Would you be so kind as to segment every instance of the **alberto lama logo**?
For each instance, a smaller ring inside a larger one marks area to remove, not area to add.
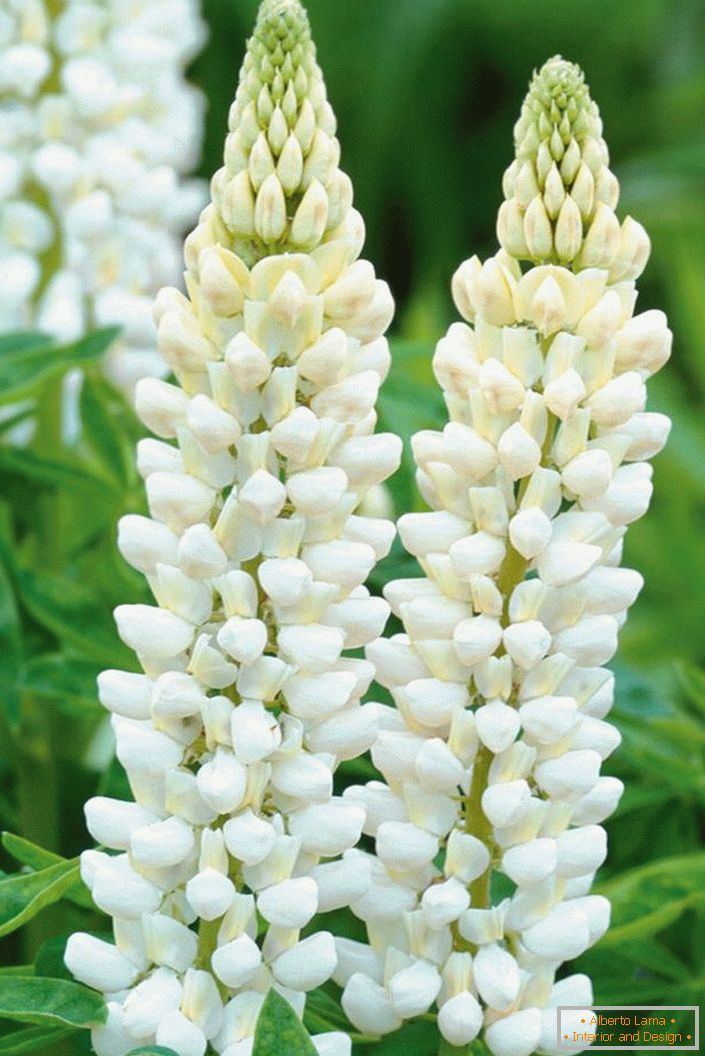
[[[558,1008],[557,1037],[559,1051],[573,1052],[582,1051],[587,1044],[596,1049],[630,1051],[650,1049],[659,1050],[699,1051],[699,1011],[697,1006],[598,1006],[588,1009],[571,1006]]]

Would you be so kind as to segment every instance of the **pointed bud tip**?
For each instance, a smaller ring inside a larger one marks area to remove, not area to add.
[[[299,0],[263,0],[259,8],[255,30],[255,36],[262,38],[269,36],[272,32],[286,51],[293,46],[310,36],[310,27],[307,12]]]
[[[530,146],[535,149],[541,141],[549,141],[553,130],[566,148],[572,135],[580,142],[588,136],[601,137],[601,124],[598,110],[592,99],[582,69],[576,64],[556,55],[546,61],[542,67],[534,72],[515,133],[518,158]],[[535,133],[527,138],[527,133],[532,125]]]

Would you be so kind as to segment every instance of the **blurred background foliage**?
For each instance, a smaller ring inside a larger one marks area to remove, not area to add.
[[[610,857],[598,886],[614,900],[614,929],[578,965],[595,977],[596,999],[603,1003],[693,1003],[705,1000],[705,636],[702,631],[705,596],[705,290],[705,2],[693,0],[307,0],[320,57],[338,119],[344,161],[368,228],[367,254],[391,285],[399,306],[393,331],[394,367],[381,399],[381,425],[404,435],[443,422],[443,405],[429,370],[433,344],[456,315],[449,296],[450,276],[463,258],[495,251],[494,219],[501,200],[501,176],[512,155],[512,130],[532,69],[556,52],[582,64],[601,112],[622,192],[622,208],[645,224],[653,240],[653,257],[640,286],[640,308],[664,307],[676,336],[673,360],[651,386],[651,407],[671,414],[675,424],[669,447],[656,461],[656,495],[649,515],[630,530],[624,563],[643,572],[647,585],[622,634],[615,713],[625,743],[608,765],[628,786],[610,829]],[[87,363],[79,439],[67,450],[37,447],[24,453],[0,443],[0,675],[5,703],[0,764],[1,826],[68,857],[87,844],[80,804],[96,790],[127,796],[93,689],[99,668],[134,664],[113,632],[110,611],[118,601],[138,600],[144,587],[116,555],[113,526],[120,513],[144,503],[130,455],[140,427],[91,364],[97,346],[61,352],[32,342],[29,367],[15,348],[0,378],[6,404],[33,392],[16,379],[35,378],[37,392],[77,362]],[[209,177],[220,165],[228,109],[258,0],[204,0],[211,41],[192,72],[210,102],[202,174]],[[53,937],[91,919],[82,896],[65,878],[54,901],[19,936],[0,897],[1,963],[22,964],[41,946],[38,975],[60,975],[60,944]],[[370,1052],[392,1056],[410,1045],[419,1056],[436,1050],[430,1026],[421,1024]],[[56,860],[6,838],[4,868],[57,868]],[[418,505],[408,453],[392,488],[397,513]],[[317,995],[309,1013],[311,1030],[327,1029],[340,1018],[330,994]],[[48,1035],[42,1053],[87,1053],[86,1035]],[[376,584],[409,571],[410,563],[397,548],[376,576]],[[0,1054],[25,1051],[10,1021],[0,1031]],[[347,769],[343,782],[373,776],[364,760]],[[13,976],[0,967],[0,1016]],[[354,922],[340,918],[334,926],[354,935]]]

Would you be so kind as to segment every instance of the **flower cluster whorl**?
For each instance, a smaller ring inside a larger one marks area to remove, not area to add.
[[[463,323],[455,323],[437,347],[433,366],[451,417],[442,432],[420,432],[412,439],[419,488],[431,512],[405,514],[397,525],[405,548],[419,560],[425,578],[391,582],[384,591],[405,632],[372,644],[366,652],[398,707],[388,713],[371,755],[385,781],[347,789],[344,798],[368,808],[364,831],[376,841],[371,887],[352,908],[367,925],[369,946],[339,939],[337,981],[344,986],[343,1007],[359,1030],[391,1031],[437,1004],[440,1033],[452,1046],[467,1046],[482,1031],[493,1056],[556,1052],[556,1005],[590,1005],[591,981],[580,974],[555,982],[557,969],[596,942],[609,925],[609,902],[590,892],[594,874],[606,857],[605,820],[623,792],[619,779],[600,775],[601,763],[619,744],[619,734],[605,719],[613,700],[613,677],[604,666],[616,651],[618,632],[643,583],[639,573],[619,567],[626,527],[647,510],[652,490],[649,459],[663,447],[671,424],[664,415],[645,412],[645,382],[670,356],[671,335],[661,311],[633,315],[636,294],[633,278],[612,280],[632,268],[618,253],[600,267],[534,266],[523,272],[518,261],[502,250],[483,264],[476,257],[461,266],[452,285]]]
[[[642,273],[649,256],[649,241],[641,225],[628,216],[621,226],[615,214],[619,193],[619,183],[609,168],[609,153],[602,135],[602,121],[579,67],[556,56],[535,73],[514,132],[516,157],[504,175],[504,201],[498,215],[497,232],[500,245],[516,259],[569,265],[575,270],[591,267],[607,270],[611,282],[635,278]]]
[[[3,291],[0,324],[3,329],[33,327],[70,341],[92,326],[119,324],[125,333],[105,364],[110,377],[129,391],[139,377],[164,372],[158,355],[150,302],[161,286],[178,280],[181,266],[180,239],[201,208],[205,196],[201,182],[184,178],[197,163],[203,120],[203,98],[185,81],[184,70],[201,46],[205,35],[197,0],[64,0],[11,0],[0,10],[0,113],[3,129],[0,145],[0,277]]]
[[[360,805],[332,794],[336,764],[365,752],[377,737],[379,704],[360,702],[375,673],[371,662],[342,654],[372,642],[384,627],[390,607],[362,586],[373,566],[391,547],[394,525],[355,512],[366,494],[396,470],[402,449],[398,437],[374,434],[376,392],[390,365],[385,331],[394,309],[388,289],[359,257],[364,225],[348,201],[302,240],[308,252],[291,252],[283,233],[270,238],[275,192],[258,187],[253,231],[243,225],[255,190],[247,170],[235,186],[216,176],[213,199],[186,245],[188,299],[172,288],[157,300],[160,346],[180,385],[145,378],[137,387],[137,410],[159,439],[144,439],[137,450],[151,517],[128,516],[120,523],[119,546],[126,559],[145,574],[158,604],[122,606],[115,613],[121,637],[138,655],[145,674],[108,671],[100,679],[101,701],[113,714],[118,757],[127,772],[136,803],[90,800],[85,811],[93,838],[119,855],[90,850],[82,858],[83,875],[98,906],[114,917],[115,946],[78,934],[70,940],[65,960],[77,979],[108,994],[110,1019],[93,1033],[97,1056],[121,1056],[139,1044],[163,1044],[183,1056],[202,1056],[207,1044],[224,1056],[249,1056],[258,1009],[272,984],[302,1013],[306,992],[328,980],[338,963],[334,940],[328,931],[299,935],[314,917],[362,897],[371,879],[367,859],[355,850],[366,814]],[[243,70],[238,100],[271,75],[271,108],[261,87],[256,94],[270,127],[281,119],[301,128],[326,114],[326,141],[337,156],[333,125],[303,10],[297,0],[266,1]],[[251,137],[255,111],[235,105],[226,152]],[[328,1056],[349,1053],[349,1038],[335,1034],[316,1042]],[[317,187],[348,185],[335,169]],[[287,224],[295,200],[286,196]]]

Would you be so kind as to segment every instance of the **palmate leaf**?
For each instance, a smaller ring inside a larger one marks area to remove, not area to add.
[[[47,1027],[68,1026],[75,1028],[89,1028],[105,1021],[107,1010],[102,996],[76,983],[64,980],[32,977],[0,978],[0,1018]]]
[[[253,1056],[317,1056],[317,1052],[307,1032],[294,1011],[285,999],[272,989],[268,993],[259,1015],[255,1032]]]
[[[705,907],[705,851],[690,855],[670,857],[627,871],[597,886],[596,892],[605,896],[611,901],[613,909],[613,925],[600,942],[600,948],[612,947],[618,948],[628,941],[655,936],[678,918],[686,909],[698,906]]]
[[[36,872],[9,876],[0,880],[0,938],[16,930],[32,919],[47,906],[61,900],[69,889],[76,884],[79,878],[79,867],[76,860],[63,861]]]
[[[59,346],[42,335],[15,334],[5,336],[0,347],[0,404],[14,403],[21,399],[31,395],[48,379],[71,368],[96,361],[105,353],[119,333],[118,328],[112,327],[91,332],[76,342]]]

